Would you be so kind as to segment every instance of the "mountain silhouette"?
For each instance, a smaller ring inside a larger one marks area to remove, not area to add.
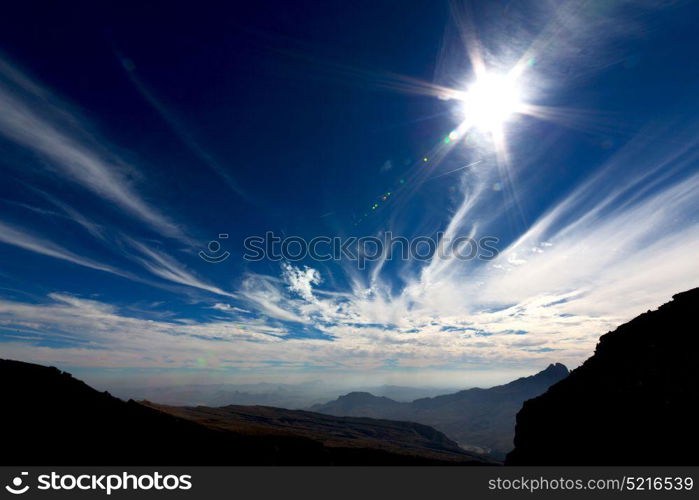
[[[118,399],[105,392],[99,392],[57,368],[0,359],[0,394],[3,404],[0,420],[2,451],[0,465],[356,465],[424,465],[447,464],[465,465],[482,464],[481,460],[465,452],[441,433],[426,426],[407,422],[376,421],[371,419],[342,419],[305,412],[301,415],[290,415],[287,410],[257,407],[238,407],[240,412],[246,412],[251,417],[234,425],[203,425],[186,415],[178,416],[154,406]],[[285,426],[274,425],[274,413],[279,422],[286,420]],[[342,435],[342,439],[331,439],[333,434]],[[291,417],[304,422],[294,424]]]
[[[544,394],[525,403],[517,416],[515,448],[507,457],[506,464],[519,465],[698,465],[699,434],[697,428],[697,409],[699,405],[699,374],[696,363],[699,341],[697,326],[697,313],[699,309],[699,287],[674,296],[672,301],[653,311],[649,311],[601,337],[594,354],[568,377],[554,385]]]
[[[273,407],[232,405],[215,408],[202,406],[192,407],[176,407],[144,402],[144,404],[178,417],[196,422],[213,429],[228,431],[251,433],[257,435],[290,435],[306,437],[332,448],[349,448],[358,446],[405,455],[414,454],[447,462],[462,462],[466,460],[482,460],[482,458],[466,452],[442,433],[431,427],[417,423],[356,417],[338,417],[300,410],[291,410]]]
[[[495,458],[504,458],[505,454],[512,449],[512,443],[514,432],[515,416],[524,401],[543,393],[552,385],[568,375],[568,370],[563,364],[550,364],[546,369],[534,375],[517,379],[509,383],[487,389],[475,388],[435,397],[418,399],[412,402],[397,402],[385,397],[377,397],[365,392],[352,392],[328,403],[311,407],[312,411],[340,416],[361,416],[413,421],[429,425],[441,431],[464,447],[476,451],[489,453]]]

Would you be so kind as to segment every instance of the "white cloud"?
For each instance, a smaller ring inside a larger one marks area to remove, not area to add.
[[[93,260],[75,253],[39,236],[33,235],[14,227],[0,221],[0,242],[16,246],[29,251],[70,262],[77,265],[97,270],[106,272],[130,279],[136,279],[136,277],[129,273],[116,268]]]
[[[246,296],[263,291],[276,305],[333,337],[335,348],[350,351],[347,363],[365,361],[381,352],[377,359],[393,359],[397,365],[427,366],[462,359],[467,363],[498,364],[545,358],[577,364],[590,354],[600,335],[641,313],[667,302],[673,294],[699,285],[699,197],[699,174],[687,174],[687,168],[699,159],[696,142],[665,151],[635,139],[588,180],[545,213],[491,262],[436,258],[414,273],[402,273],[403,285],[395,289],[379,264],[372,271],[368,286],[353,278],[350,292],[340,295],[323,295],[317,270],[284,265],[281,279],[258,277],[247,285]],[[445,237],[487,235],[510,206],[493,207],[489,191],[482,188],[492,183],[486,171],[466,174],[463,200],[446,224]],[[521,337],[511,331],[526,331]]]
[[[196,276],[193,272],[188,270],[179,262],[165,253],[153,249],[144,244],[130,238],[124,237],[130,246],[139,251],[143,257],[141,257],[130,254],[128,256],[137,261],[146,269],[153,274],[163,279],[176,283],[199,289],[223,296],[235,298],[236,295],[211,284],[201,278]]]
[[[313,285],[317,285],[321,283],[321,275],[317,270],[304,265],[303,269],[284,263],[282,267],[282,275],[287,284],[290,291],[296,293],[304,299],[310,302],[316,301],[313,292]]]
[[[54,172],[78,184],[119,207],[126,212],[166,236],[188,241],[186,236],[178,225],[152,207],[137,194],[127,177],[135,175],[135,169],[112,153],[97,145],[91,135],[83,129],[80,119],[66,111],[70,108],[64,103],[53,104],[54,100],[47,91],[4,61],[0,60],[0,132],[21,146],[41,155],[48,160],[45,165]],[[2,85],[3,79],[11,85]]]

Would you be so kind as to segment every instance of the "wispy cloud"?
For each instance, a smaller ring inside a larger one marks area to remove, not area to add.
[[[181,294],[183,292],[157,280],[147,279],[140,275],[109,264],[92,259],[40,236],[0,221],[0,242],[32,252],[72,263],[83,267],[109,273],[133,281],[164,289]],[[207,282],[174,258],[160,251],[155,250],[119,232],[116,240],[128,243],[129,251],[122,255],[137,263],[154,276],[168,283],[172,283],[235,299],[236,294],[224,290]],[[118,247],[111,239],[105,238],[100,227],[95,223],[57,200],[52,200],[90,233],[94,233],[104,244]]]
[[[54,292],[41,304],[0,300],[0,325],[24,337],[24,346],[28,337],[33,353],[30,358],[46,362],[50,356],[65,363],[87,366],[197,366],[198,359],[208,359],[217,364],[229,359],[233,366],[238,359],[244,365],[246,350],[259,350],[255,345],[280,342],[286,332],[282,329],[252,320],[238,321],[232,318],[221,321],[196,322],[143,319],[126,314],[113,305]],[[3,343],[3,355],[27,359],[17,353],[22,350],[22,343],[13,340],[13,334],[8,334]],[[57,350],[50,346],[61,340],[61,347]],[[220,355],[212,355],[220,349]],[[241,343],[232,343],[236,339]],[[260,359],[259,355],[251,359]]]
[[[201,278],[197,277],[194,273],[186,269],[180,262],[168,255],[160,251],[151,248],[144,244],[130,238],[124,237],[130,246],[138,251],[143,256],[141,257],[132,254],[128,254],[129,257],[137,261],[146,269],[153,274],[163,279],[176,283],[199,289],[219,295],[235,298],[236,295],[208,283]]]
[[[524,349],[514,350],[515,346],[542,347],[543,343],[510,334],[495,339],[462,334],[434,335],[432,331],[410,332],[389,330],[379,326],[356,327],[338,326],[329,329],[335,340],[290,336],[288,331],[266,318],[237,317],[233,312],[222,319],[198,320],[169,320],[136,317],[114,305],[55,292],[40,303],[0,300],[0,331],[3,335],[3,355],[40,362],[77,366],[112,367],[207,368],[250,369],[263,368],[281,373],[285,370],[304,368],[351,370],[369,370],[386,368],[386,356],[399,360],[402,369],[439,367],[477,370],[485,364],[498,361],[506,369],[521,366],[522,359],[541,364],[547,359],[546,354]]]
[[[186,146],[206,165],[225,181],[227,186],[241,198],[250,203],[256,204],[255,200],[250,197],[240,186],[230,171],[223,166],[194,139],[190,132],[188,132],[182,122],[175,115],[155,94],[142,80],[136,72],[135,63],[117,52],[121,63],[127,73],[130,80],[144,99],[154,108],[169,127]]]
[[[28,233],[20,229],[9,225],[0,221],[0,242],[18,247],[33,252],[69,262],[81,266],[96,270],[107,272],[129,279],[138,279],[129,273],[108,265],[93,260],[73,252],[51,241],[45,239],[39,236]]]
[[[127,178],[127,173],[134,170],[133,166],[127,164],[113,153],[98,145],[84,127],[84,121],[79,117],[68,112],[69,106],[64,103],[58,103],[48,91],[5,61],[0,60],[0,133],[23,147],[40,155],[49,161],[44,164],[52,171],[78,184],[119,207],[127,213],[166,236],[183,240],[189,240],[182,229],[168,217],[159,212],[139,196]]]
[[[38,193],[56,207],[61,210],[65,217],[82,227],[90,234],[99,240],[106,241],[107,237],[105,228],[101,225],[91,220],[80,212],[58,198],[38,189],[33,189]]]
[[[689,168],[699,159],[699,143],[695,141],[679,145],[660,139],[651,146],[644,140],[634,140],[545,213],[490,262],[436,258],[412,274],[402,274],[403,285],[396,289],[391,273],[383,272],[383,261],[377,265],[367,286],[355,279],[349,294],[328,297],[318,293],[322,278],[318,270],[283,265],[281,279],[259,277],[246,283],[244,296],[261,296],[274,305],[276,318],[288,312],[332,336],[335,342],[363,345],[364,340],[375,342],[374,347],[399,365],[421,363],[415,357],[424,355],[437,345],[446,359],[462,352],[472,362],[525,360],[533,356],[566,360],[574,365],[589,355],[599,335],[638,314],[668,301],[673,294],[699,285],[699,268],[695,257],[699,252],[699,176]],[[492,192],[481,188],[489,182],[485,173],[464,173],[463,200],[445,224],[445,233],[451,237],[495,230],[496,219],[509,208],[492,206]],[[510,332],[527,331],[524,340]]]

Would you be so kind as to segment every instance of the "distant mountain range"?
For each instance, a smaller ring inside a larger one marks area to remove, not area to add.
[[[1,465],[297,465],[480,465],[486,462],[464,451],[440,432],[421,424],[337,417],[265,407],[173,408],[120,400],[107,393],[98,392],[70,375],[55,368],[8,360],[0,360],[0,398],[4,402],[0,418]]]
[[[320,443],[328,449],[357,449],[361,447],[397,455],[412,456],[448,463],[485,462],[482,457],[466,452],[442,433],[428,426],[416,423],[355,417],[338,417],[305,411],[259,406],[247,406],[231,405],[217,408],[203,407],[175,407],[143,402],[142,404],[183,419],[199,423],[211,429],[266,436],[300,436]]]
[[[699,309],[699,287],[674,296],[672,301],[653,311],[649,311],[601,337],[594,355],[565,379],[554,385],[544,394],[525,403],[517,418],[515,448],[506,458],[509,465],[698,465],[699,435],[697,413],[699,406],[699,370],[696,365],[699,348],[699,329],[696,322]]]
[[[398,402],[385,397],[380,397],[364,392],[352,392],[328,403],[311,407],[312,411],[339,416],[359,416],[412,421],[432,426],[441,431],[465,448],[482,453],[488,453],[495,458],[504,458],[505,454],[512,449],[514,432],[515,416],[524,401],[539,395],[546,391],[550,386],[563,379],[568,375],[568,370],[563,364],[552,364],[544,370],[532,376],[520,378],[509,383],[487,389],[474,388],[436,397],[418,399],[411,402]]]
[[[138,386],[116,385],[112,382],[105,387],[112,394],[122,399],[149,400],[172,406],[196,406],[200,405],[215,407],[229,405],[255,405],[270,406],[294,409],[306,409],[316,404],[321,404],[349,390],[326,384],[322,381],[311,381],[297,384],[276,383],[223,384],[219,383],[201,384],[190,384],[174,386],[152,386],[144,385]],[[413,387],[389,385],[356,388],[376,395],[389,397],[397,401],[411,401],[418,398],[438,395],[455,391],[454,387]]]

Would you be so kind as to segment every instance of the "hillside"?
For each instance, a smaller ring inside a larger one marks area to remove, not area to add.
[[[566,377],[569,371],[563,364],[552,364],[544,370],[532,376],[520,378],[509,383],[487,389],[475,388],[435,397],[418,399],[409,403],[397,402],[385,397],[376,397],[371,394],[358,392],[350,393],[326,404],[313,406],[313,411],[340,416],[363,416],[413,421],[432,426],[441,431],[464,447],[475,450],[489,453],[495,458],[504,458],[505,454],[511,449],[514,432],[515,416],[524,401],[545,392],[551,385]]]
[[[0,438],[3,444],[2,465],[170,465],[403,465],[474,464],[482,462],[464,452],[434,429],[409,423],[364,421],[347,424],[348,433],[343,440],[330,442],[326,437],[328,427],[342,432],[343,422],[337,418],[330,426],[325,415],[314,421],[313,414],[306,415],[303,427],[288,423],[285,433],[268,423],[242,424],[233,427],[204,425],[133,401],[124,402],[106,393],[99,392],[57,368],[0,359],[0,397],[4,403],[0,416]]]
[[[259,406],[245,406],[231,405],[218,408],[202,407],[175,407],[143,402],[147,405],[178,417],[196,422],[212,429],[237,432],[260,436],[294,436],[307,438],[321,443],[325,447],[332,449],[343,448],[347,449],[366,448],[383,451],[398,455],[417,455],[441,461],[458,463],[467,460],[480,459],[467,453],[442,433],[428,426],[410,422],[351,417],[337,417],[305,411]]]
[[[697,409],[699,405],[699,372],[696,366],[696,358],[699,345],[696,317],[699,306],[699,287],[674,296],[672,301],[653,311],[649,311],[601,337],[594,355],[565,379],[551,387],[545,394],[526,402],[517,417],[515,448],[507,457],[507,463],[515,465],[696,465],[699,436],[697,429]]]

